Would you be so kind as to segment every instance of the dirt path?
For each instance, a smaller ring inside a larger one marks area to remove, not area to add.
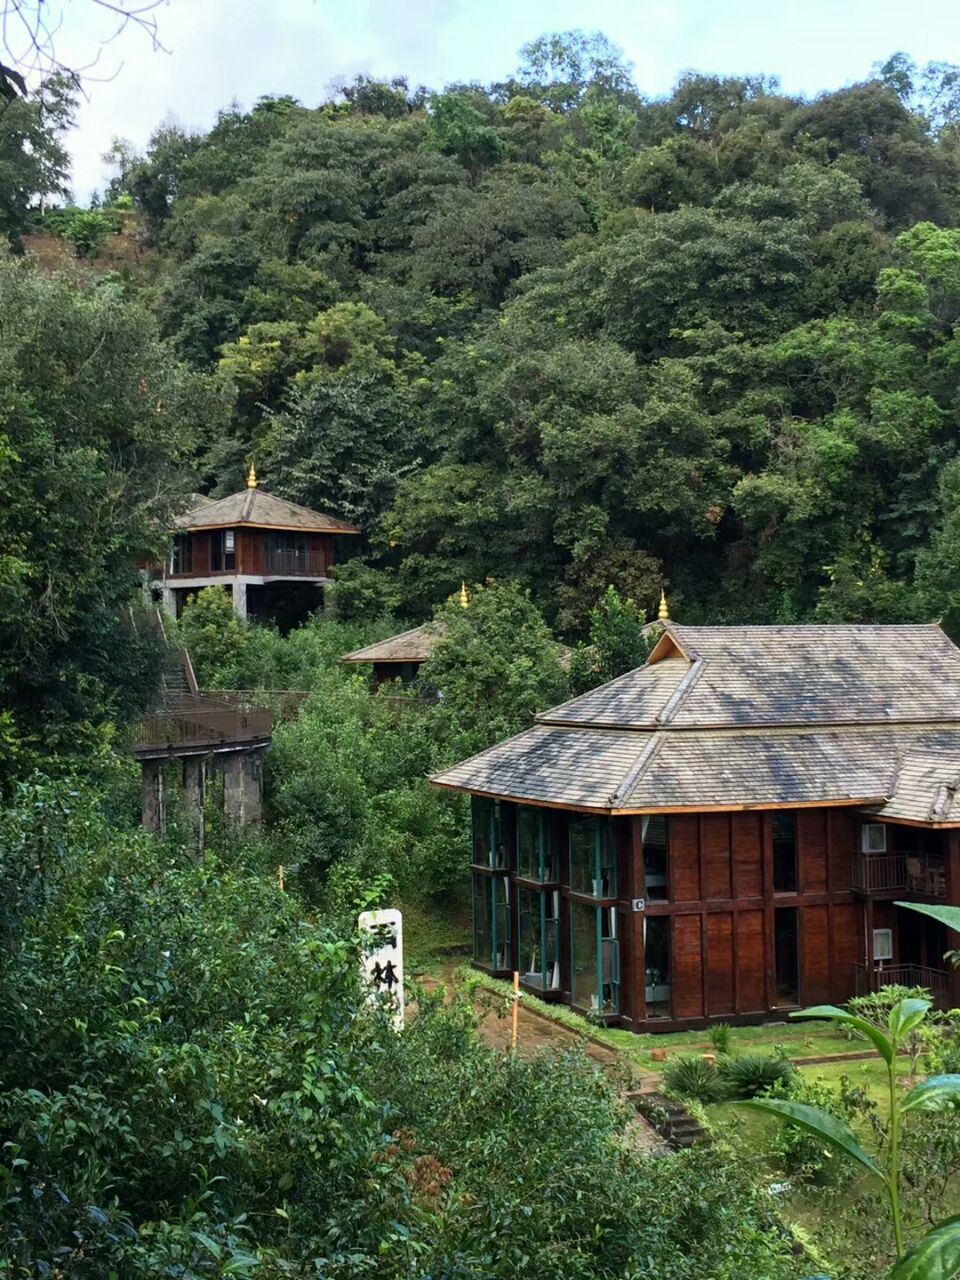
[[[634,1064],[627,1064],[615,1049],[588,1038],[569,1028],[553,1022],[525,1006],[521,998],[518,1017],[518,1034],[517,1053],[529,1058],[544,1049],[565,1050],[580,1046],[591,1060],[610,1075],[628,1070],[628,1080],[619,1077],[615,1082],[622,1096],[631,1091],[646,1091],[658,1087],[659,1077],[639,1071]],[[489,1008],[483,1009],[486,1002],[482,998],[476,1002],[481,1018],[479,1030],[485,1041],[493,1047],[505,1052],[511,1048],[512,1034],[512,1019],[509,1003],[493,993],[483,991],[489,998]],[[625,1136],[632,1149],[661,1154],[667,1148],[664,1140],[639,1113],[629,1122]],[[422,985],[428,990],[436,990],[441,983],[453,988],[452,975],[456,963],[445,967],[440,977],[422,978]]]

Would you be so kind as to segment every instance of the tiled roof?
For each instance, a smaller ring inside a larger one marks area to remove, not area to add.
[[[176,529],[202,529],[247,525],[313,532],[326,532],[348,534],[360,533],[359,529],[336,517],[314,511],[276,496],[259,487],[245,489],[238,493],[213,501],[205,499],[176,518],[173,523]]]
[[[437,624],[425,624],[372,644],[343,656],[341,661],[359,663],[387,663],[424,662],[431,656],[435,643],[442,633],[442,627]]]
[[[665,629],[691,659],[703,663],[692,689],[670,720],[677,727],[879,722],[891,724],[960,717],[960,651],[937,626],[853,626],[687,627],[671,624]]]
[[[646,666],[541,715],[530,730],[436,776],[439,785],[531,802],[618,812],[853,803],[881,805],[879,815],[960,824],[960,810],[951,788],[960,784],[960,652],[938,627],[681,627],[671,624]]]
[[[928,744],[908,750],[900,764],[892,794],[885,804],[873,811],[879,817],[929,823],[960,824],[960,799],[956,796],[960,785],[960,749],[954,744]]]
[[[685,658],[677,656],[665,659],[650,667],[641,667],[570,701],[542,713],[537,717],[538,723],[577,724],[620,728],[654,727],[681,682],[692,666]]]

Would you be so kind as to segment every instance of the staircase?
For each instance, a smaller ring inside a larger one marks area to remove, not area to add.
[[[685,1150],[710,1140],[710,1136],[695,1118],[691,1116],[681,1104],[656,1092],[638,1092],[627,1094],[628,1098],[671,1146],[676,1150]]]

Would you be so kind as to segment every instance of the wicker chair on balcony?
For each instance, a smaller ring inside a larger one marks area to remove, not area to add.
[[[909,891],[922,893],[926,891],[926,876],[924,862],[920,857],[906,857],[906,873],[907,887]]]

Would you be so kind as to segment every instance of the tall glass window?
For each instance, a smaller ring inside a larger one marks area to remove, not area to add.
[[[774,893],[796,893],[798,884],[797,863],[796,816],[795,811],[783,810],[773,812],[773,845]]]
[[[475,873],[473,880],[474,961],[478,964],[496,971],[507,972],[512,969],[509,885],[509,877],[505,875],[494,875]]]
[[[776,908],[774,913],[775,935],[775,954],[777,1001],[777,1006],[793,1006],[799,1004],[798,912],[794,907]]]
[[[504,837],[502,815],[500,803],[484,797],[473,796],[472,802],[473,865],[494,868],[506,868],[508,864],[508,853]]]
[[[669,1018],[672,1012],[671,993],[670,918],[666,916],[644,917],[646,1006],[648,1018]]]
[[[546,811],[527,806],[518,806],[516,817],[517,874],[520,878],[555,884],[559,879],[559,861],[551,815]]]
[[[667,834],[667,820],[664,814],[643,816],[641,829],[644,870],[645,898],[654,901],[666,901],[669,897]]]
[[[590,904],[573,900],[570,905],[571,930],[572,1004],[586,1011],[606,1015],[619,1013],[620,1004],[619,951],[616,911],[615,907],[595,907]]]
[[[559,918],[560,897],[559,890],[541,890],[519,888],[519,943],[521,979],[526,985],[548,991],[560,991]]]
[[[509,857],[503,831],[504,825],[500,802],[474,796],[472,803],[473,837],[473,890],[474,960],[478,964],[496,971],[507,972],[512,968]]]
[[[599,898],[612,898],[617,896],[616,855],[612,824],[607,819],[581,818],[571,818],[569,825],[570,874],[570,889],[576,893]]]

